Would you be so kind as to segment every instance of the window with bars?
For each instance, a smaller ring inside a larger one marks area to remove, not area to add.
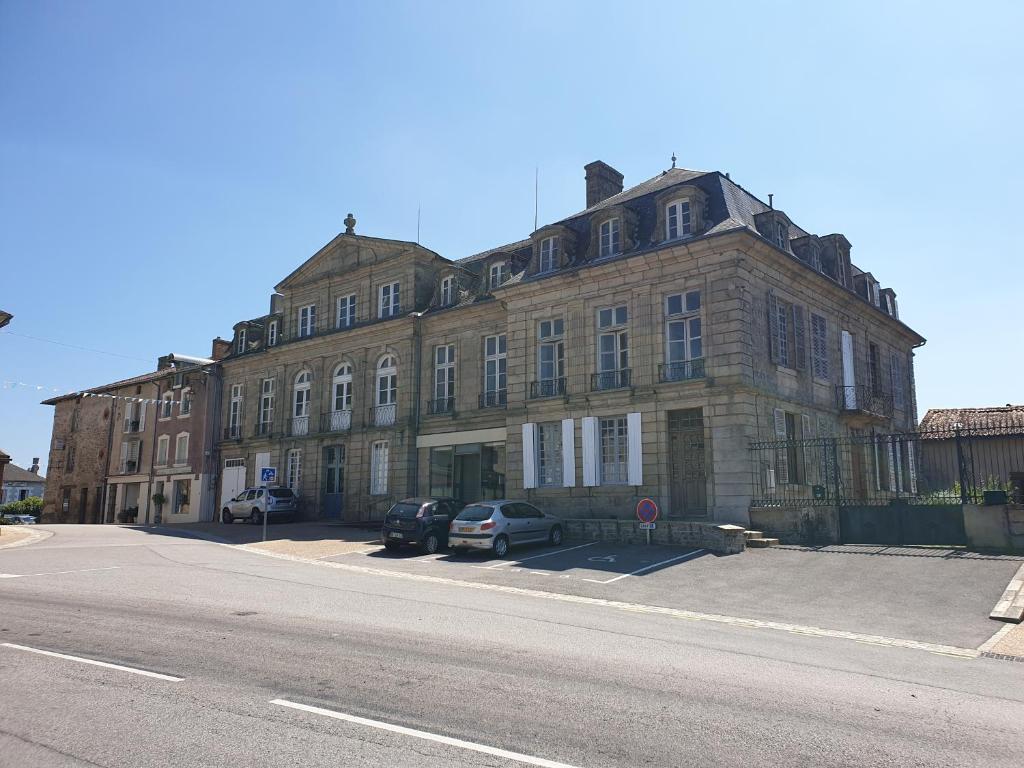
[[[827,322],[825,318],[817,314],[811,313],[811,328],[812,342],[811,346],[812,358],[812,373],[815,378],[828,381],[830,376],[830,366],[827,327]]]

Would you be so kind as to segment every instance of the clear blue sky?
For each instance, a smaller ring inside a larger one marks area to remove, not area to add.
[[[0,307],[16,314],[8,332],[0,331],[0,378],[71,389],[90,387],[148,370],[168,351],[207,355],[212,337],[230,335],[233,322],[266,312],[272,286],[341,230],[350,210],[361,234],[415,239],[417,205],[422,205],[422,243],[452,259],[526,236],[532,230],[534,167],[540,167],[540,220],[554,220],[584,208],[583,164],[600,158],[624,172],[628,186],[661,172],[674,150],[682,167],[722,171],[814,232],[844,232],[852,243],[855,262],[898,291],[903,318],[930,340],[918,355],[919,408],[1024,402],[1020,309],[1024,299],[1024,257],[1015,232],[1020,213],[1024,5],[1017,3],[890,2],[658,3],[163,3],[0,0]],[[48,451],[52,413],[35,390],[0,390],[0,445],[22,466]],[[80,351],[28,339],[15,332],[105,350],[136,359]]]

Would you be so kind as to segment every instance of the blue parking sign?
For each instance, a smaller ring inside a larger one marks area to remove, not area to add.
[[[271,483],[276,482],[276,468],[272,467],[262,467],[260,478],[261,483]]]

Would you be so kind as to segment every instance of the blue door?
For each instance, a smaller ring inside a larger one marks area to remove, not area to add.
[[[323,516],[329,519],[341,519],[343,510],[344,486],[344,464],[345,450],[343,445],[324,447],[324,466],[325,470],[324,479]]]

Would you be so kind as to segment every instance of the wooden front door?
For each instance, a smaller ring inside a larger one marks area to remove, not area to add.
[[[668,514],[677,517],[701,517],[707,515],[707,490],[706,449],[702,409],[697,408],[668,412],[668,419],[671,507]]]

